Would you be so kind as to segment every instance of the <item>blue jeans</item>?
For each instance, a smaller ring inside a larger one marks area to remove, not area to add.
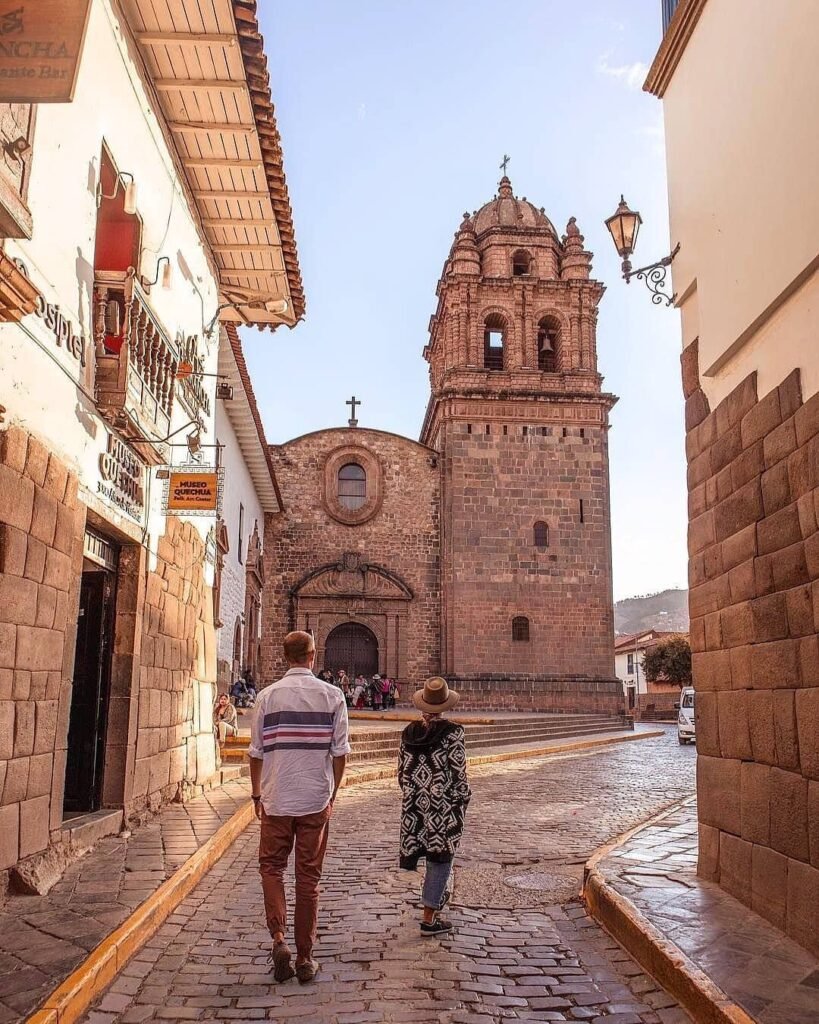
[[[444,862],[433,862],[427,859],[422,894],[422,902],[425,908],[437,910],[441,907],[448,880],[452,869],[452,861]]]

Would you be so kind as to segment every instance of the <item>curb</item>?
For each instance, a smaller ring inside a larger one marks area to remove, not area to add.
[[[626,898],[607,882],[597,866],[602,859],[637,833],[672,813],[692,799],[686,797],[597,850],[585,866],[582,897],[589,913],[639,964],[649,974],[679,1002],[698,1024],[758,1024],[755,1020],[737,1004],[706,974],[663,934]]]
[[[253,804],[247,803],[234,813],[201,848],[197,851],[116,929],[93,950],[87,959],[68,976],[45,1000],[41,1007],[26,1019],[26,1024],[74,1024],[114,979],[126,964],[150,939],[168,917],[255,818]],[[664,735],[663,731],[657,731],[569,743],[551,747],[468,757],[468,765],[479,765],[538,756]],[[396,767],[392,764],[344,778],[343,789],[362,783],[395,778]]]

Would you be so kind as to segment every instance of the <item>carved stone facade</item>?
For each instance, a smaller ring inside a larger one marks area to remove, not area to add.
[[[613,397],[602,392],[596,357],[596,321],[603,285],[591,278],[591,259],[573,217],[562,240],[543,211],[514,196],[508,178],[502,179],[497,197],[462,222],[445,264],[427,348],[432,393],[419,443],[377,431],[354,428],[320,431],[272,449],[286,511],[267,516],[265,545],[268,588],[265,604],[264,670],[272,679],[281,667],[280,640],[288,628],[312,629],[316,636],[319,666],[348,657],[366,664],[376,643],[378,670],[413,684],[431,673],[443,673],[480,706],[617,711],[623,694],[614,677],[607,431]]]

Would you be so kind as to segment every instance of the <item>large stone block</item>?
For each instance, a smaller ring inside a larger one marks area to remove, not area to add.
[[[812,687],[819,686],[819,637],[815,634],[803,638],[800,642],[800,669],[802,686]]]
[[[752,852],[751,905],[754,910],[779,928],[784,930],[786,923],[788,859],[775,851],[763,846],[755,845]]]
[[[45,570],[47,552],[49,550],[43,542],[29,535],[27,545],[25,569],[24,573],[27,578],[39,584],[42,582]]]
[[[766,466],[770,467],[787,458],[797,447],[796,433],[793,419],[789,418],[783,421],[781,425],[765,436],[763,440]]]
[[[754,559],[750,558],[731,569],[728,574],[731,604],[736,604],[750,600],[756,595],[755,584]],[[724,554],[725,543],[720,547]]]
[[[681,366],[683,393],[685,398],[689,398],[700,386],[699,380],[698,363],[698,342],[696,339],[684,348],[681,357]]]
[[[750,525],[759,523],[764,517],[764,511],[762,499],[761,482],[755,478],[714,508],[714,523],[716,539],[722,541]]]
[[[801,496],[797,501],[797,509],[802,537],[804,541],[819,530],[819,522],[817,522],[816,507],[814,492]]]
[[[760,555],[777,552],[802,540],[797,505],[793,503],[758,522],[757,531],[758,548]]]
[[[782,421],[779,391],[774,389],[758,402],[742,419],[742,437],[743,447],[747,447],[762,439],[776,428]]]
[[[720,885],[730,893],[748,906],[751,902],[752,872],[752,857],[753,845],[737,836],[722,832],[720,836]]]
[[[49,547],[53,545],[56,528],[58,501],[41,487],[36,487],[35,491],[31,529],[31,535]]]
[[[688,532],[688,544],[689,552],[693,554],[700,552],[715,542],[714,519],[714,511],[708,511],[689,523]]]
[[[695,688],[699,691],[713,691],[731,689],[731,674],[730,653],[727,649],[722,651],[704,652],[692,655],[693,677]]]
[[[0,523],[5,523],[25,533],[29,532],[31,525],[34,501],[34,484],[29,480],[19,475],[6,466],[0,464]]]
[[[714,828],[737,835],[741,835],[741,761],[735,760],[703,756],[697,756],[697,777],[698,809],[700,821]]]
[[[18,628],[17,645],[17,662],[19,666],[33,671],[42,670],[46,671],[59,670],[62,665],[64,635],[54,630],[39,629],[35,627],[21,626]]]
[[[6,870],[15,864],[19,856],[19,803],[0,806],[0,870]]]
[[[753,619],[753,626],[751,635],[746,637],[746,641],[750,639],[758,643],[778,640],[787,638],[789,634],[789,629],[785,594],[775,593],[755,599],[751,604],[751,608]],[[811,624],[813,618],[811,601]]]
[[[24,474],[39,487],[44,486],[49,457],[49,451],[45,444],[34,436],[29,435],[26,464]]]
[[[777,765],[775,721],[774,717],[774,691],[766,690],[750,691],[748,693],[748,723],[753,761],[767,765]],[[699,748],[699,734],[697,740]]]
[[[814,867],[819,868],[819,782],[809,780],[808,789],[808,825],[810,862]]]
[[[783,461],[769,469],[761,477],[764,512],[766,516],[770,516],[789,505],[792,501],[787,463]]]
[[[50,794],[52,782],[53,754],[49,753],[35,756],[30,759],[26,799],[30,800],[34,798]]]
[[[733,690],[717,693],[720,749],[722,757],[749,760],[752,755],[747,710],[747,690]]]
[[[800,446],[806,445],[815,435],[819,434],[819,392],[810,398],[795,412],[794,417],[797,441]]]
[[[732,463],[730,467],[732,486],[732,490],[737,490],[752,480],[760,476],[764,470],[764,461],[763,442],[761,441],[742,452]]]
[[[709,881],[719,882],[719,855],[720,831],[700,821],[698,827],[699,832],[698,857],[698,864],[697,871],[699,876]]]
[[[21,859],[46,849],[49,841],[49,796],[44,796],[29,800],[23,801],[20,806],[20,855]]]
[[[8,467],[20,475],[24,472],[27,454],[28,438],[28,433],[18,426],[11,423],[0,432],[0,464]]]
[[[809,582],[809,577],[805,552],[805,544],[801,540],[770,555],[773,581],[775,590],[786,590]]]
[[[58,502],[62,503],[64,496],[69,473],[68,469],[59,457],[52,452],[49,457],[48,464],[43,485],[45,491],[55,498]]]
[[[770,769],[770,828],[771,846],[779,852],[793,859],[807,862],[809,858],[808,819],[807,799],[808,795],[808,780],[799,774],[774,767]]]
[[[51,547],[47,552],[45,569],[43,577],[43,582],[61,592],[68,592],[71,580],[71,557]]]
[[[719,740],[718,694],[710,692],[703,691],[698,692],[695,705],[696,731],[696,741],[698,753],[702,755],[717,757],[721,755]]]
[[[773,695],[774,719],[774,726],[776,738],[776,763],[781,768],[789,770],[799,770],[799,753],[794,690],[774,690]]]
[[[787,933],[815,955],[819,957],[819,870],[808,864],[790,860],[788,868]]]
[[[742,530],[722,541],[722,556],[723,566],[726,571],[752,559],[757,555],[757,540],[756,536],[757,524],[753,522]]]
[[[788,688],[800,685],[799,640],[789,639],[767,643],[755,644],[752,665],[752,680],[754,688]]]
[[[791,637],[803,637],[814,633],[814,611],[812,590],[811,585],[807,584],[787,590],[785,596],[788,630]]]
[[[731,677],[732,690],[745,690],[750,688],[753,670],[753,657],[754,647],[751,643],[730,649]]]
[[[34,751],[36,705],[29,701],[17,701],[15,707],[14,748],[13,757],[29,757]]]
[[[37,599],[37,584],[21,576],[16,576],[0,573],[0,621],[9,622],[24,625],[33,625],[36,619]]]
[[[802,774],[811,779],[819,780],[819,687],[800,689],[795,693],[795,707],[799,749],[800,765]]]
[[[7,760],[13,756],[14,741],[15,702],[10,700],[2,700],[0,703],[0,760]]]
[[[745,761],[741,768],[741,829],[742,839],[765,846],[770,844],[770,774],[772,770],[768,765]]]
[[[58,700],[38,700],[36,704],[36,727],[34,749],[34,754],[42,754],[54,750],[55,746],[59,704]]]
[[[0,522],[0,572],[18,576],[24,575],[26,559],[27,534],[20,530]]]

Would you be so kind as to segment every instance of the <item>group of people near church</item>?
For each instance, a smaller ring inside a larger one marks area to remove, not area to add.
[[[329,669],[322,669],[318,674],[318,678],[339,688],[345,699],[346,706],[351,709],[370,709],[378,711],[395,708],[400,695],[400,690],[396,680],[376,673],[370,678],[360,673],[354,676],[349,675],[345,669],[340,669],[335,673]]]
[[[289,667],[284,677],[259,691],[253,711],[249,752],[252,799],[260,825],[259,861],[266,920],[273,943],[269,958],[275,982],[283,983],[295,976],[301,985],[313,981],[320,965],[312,956],[317,934],[319,888],[331,821],[350,750],[347,697],[350,687],[346,672],[312,674],[316,646],[310,633],[295,631],[284,637],[284,654]],[[449,898],[452,863],[460,843],[471,793],[467,778],[464,727],[443,717],[458,703],[458,696],[442,677],[432,677],[411,698],[421,717],[410,722],[402,732],[397,772],[402,798],[397,857],[401,868],[414,871],[425,860],[420,927],[421,936],[445,936],[454,926],[439,915]],[[287,939],[288,919],[283,876],[293,850],[295,854],[295,900],[293,927],[296,951],[295,964]],[[353,681],[354,701],[355,691],[361,689],[358,678]]]

